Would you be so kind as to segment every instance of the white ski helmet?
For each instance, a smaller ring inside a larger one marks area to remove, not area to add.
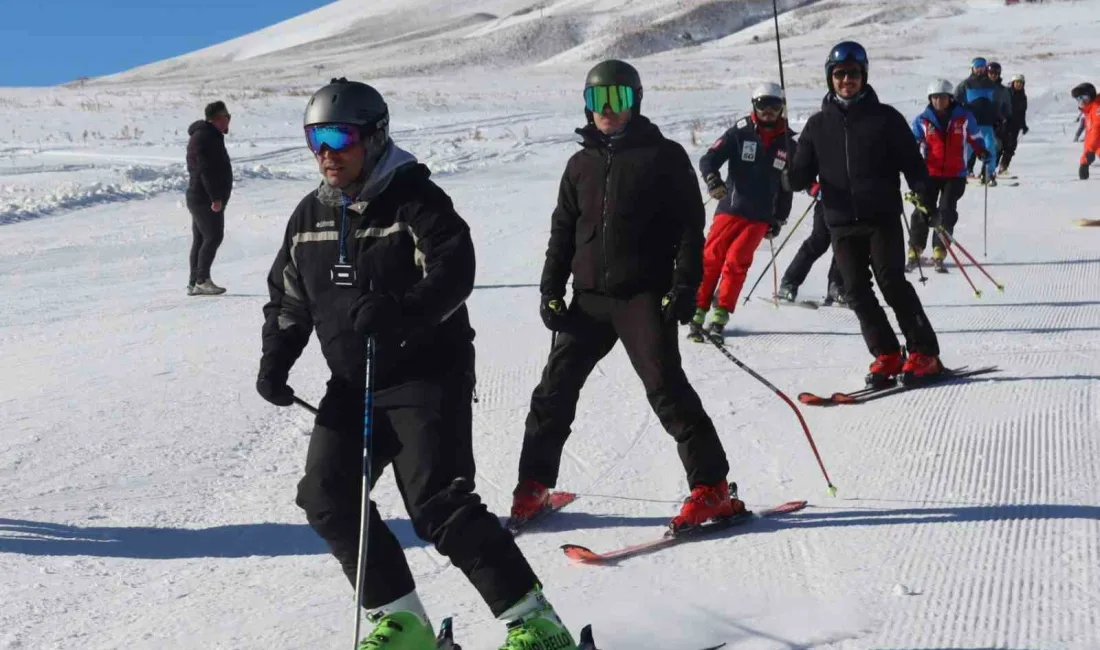
[[[1026,84],[1025,77],[1023,74],[1016,74],[1012,76],[1011,81],[1013,83],[1017,81],[1021,82]]]
[[[759,99],[764,98],[774,98],[785,99],[784,90],[777,84],[768,82],[759,85],[754,88],[751,97],[754,103]]]
[[[940,79],[933,82],[928,86],[927,95],[929,98],[935,95],[945,95],[954,96],[954,85],[949,81],[944,79]]]

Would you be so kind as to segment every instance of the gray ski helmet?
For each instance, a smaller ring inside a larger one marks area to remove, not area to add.
[[[317,91],[308,101],[304,116],[303,126],[334,123],[355,125],[359,127],[361,136],[364,140],[379,130],[383,130],[388,138],[389,115],[388,107],[381,94],[374,88],[364,83],[352,81],[342,77],[332,79],[329,84]]]
[[[585,88],[592,86],[619,85],[626,86],[634,89],[635,97],[634,114],[639,113],[643,94],[643,88],[639,72],[631,64],[615,59],[603,61],[595,66],[588,72],[585,82]],[[586,114],[590,113],[586,109]]]

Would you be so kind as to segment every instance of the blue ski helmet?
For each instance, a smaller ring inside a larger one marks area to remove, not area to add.
[[[987,65],[987,60],[983,57],[975,57],[971,62],[971,69],[978,68],[986,68],[988,64]]]
[[[828,89],[832,90],[831,76],[833,69],[839,64],[849,62],[856,62],[860,67],[865,85],[868,79],[869,63],[867,54],[863,46],[857,42],[851,41],[846,41],[835,45],[831,49],[825,63],[826,80]]]

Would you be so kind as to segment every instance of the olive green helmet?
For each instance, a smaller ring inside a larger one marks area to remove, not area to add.
[[[632,65],[620,60],[612,59],[603,61],[595,66],[588,72],[585,82],[585,88],[596,86],[610,86],[617,85],[630,87],[634,90],[635,102],[633,109],[635,114],[639,114],[643,92],[642,84],[639,72]],[[591,122],[591,112],[586,109],[586,115]]]

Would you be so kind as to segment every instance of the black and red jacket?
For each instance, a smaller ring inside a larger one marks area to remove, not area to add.
[[[796,151],[796,142],[790,141],[791,151],[787,151],[787,127],[782,119],[773,129],[758,125],[753,114],[741,119],[723,134],[700,159],[699,166],[704,179],[711,173],[721,173],[722,166],[728,162],[728,174],[726,183],[729,193],[718,204],[716,213],[736,215],[752,221],[771,223],[786,221],[790,213],[793,194],[781,190],[781,173]]]

